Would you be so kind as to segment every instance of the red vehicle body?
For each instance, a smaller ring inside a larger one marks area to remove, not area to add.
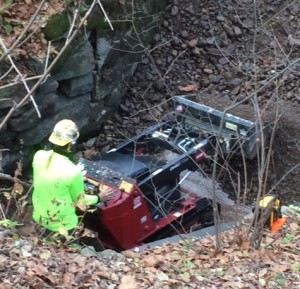
[[[159,239],[183,232],[187,232],[194,223],[206,226],[213,224],[212,209],[212,203],[210,199],[201,197],[201,187],[194,193],[183,188],[182,184],[191,172],[197,170],[210,155],[214,154],[216,145],[220,145],[222,153],[229,153],[233,150],[243,150],[244,155],[251,158],[255,155],[258,129],[254,123],[213,109],[194,102],[190,97],[178,96],[174,98],[176,108],[171,119],[162,122],[149,128],[139,135],[92,161],[82,159],[80,164],[87,179],[87,189],[92,191],[100,185],[112,187],[116,193],[114,200],[99,204],[94,212],[86,214],[84,219],[86,226],[99,233],[99,237],[105,246],[119,251],[129,249]],[[160,157],[166,152],[170,152],[172,157],[167,160]]]

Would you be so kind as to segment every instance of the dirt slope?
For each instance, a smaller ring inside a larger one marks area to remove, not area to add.
[[[114,120],[114,124],[121,133],[115,132],[116,137],[132,136],[151,123],[158,121],[170,108],[168,102],[174,95],[192,93],[198,93],[200,102],[221,110],[228,109],[232,113],[251,120],[257,119],[253,105],[256,101],[259,105],[261,117],[264,123],[266,140],[266,153],[271,151],[266,183],[266,191],[273,187],[282,195],[284,201],[300,200],[300,110],[299,67],[300,49],[299,27],[296,13],[300,11],[300,1],[256,1],[256,7],[252,1],[221,1],[171,0],[161,25],[162,31],[155,36],[148,54],[139,65],[129,89],[126,98]],[[235,159],[231,164],[234,170],[244,177],[247,173],[248,182],[247,190],[250,201],[256,195],[258,186],[257,161],[248,162],[247,172],[243,171],[241,159]],[[233,191],[234,185],[230,184],[227,176],[222,176],[229,193]],[[275,136],[271,147],[269,140],[275,127]]]

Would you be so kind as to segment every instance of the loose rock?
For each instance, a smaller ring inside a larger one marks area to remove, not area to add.
[[[177,6],[173,6],[171,11],[171,15],[173,16],[177,15],[179,10]]]
[[[188,38],[189,36],[189,35],[188,31],[184,30],[181,32],[181,36],[184,38]]]

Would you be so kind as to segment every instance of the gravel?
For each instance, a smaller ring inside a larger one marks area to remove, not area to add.
[[[274,186],[286,201],[300,200],[300,191],[299,168],[293,169],[300,161],[300,75],[299,71],[300,47],[300,27],[295,12],[300,10],[300,1],[295,1],[290,4],[288,0],[276,1],[260,1],[255,8],[252,1],[244,0],[237,3],[231,0],[219,1],[178,0],[170,1],[162,22],[161,31],[153,38],[152,45],[133,77],[127,94],[117,113],[118,119],[122,118],[123,122],[114,122],[114,129],[104,130],[102,138],[109,133],[115,141],[111,143],[111,147],[121,140],[129,138],[163,118],[173,108],[171,100],[173,96],[184,93],[178,88],[194,84],[199,88],[196,92],[199,96],[199,101],[207,105],[222,110],[226,108],[230,112],[246,119],[255,120],[256,113],[253,107],[253,100],[258,100],[262,119],[266,126],[267,141],[276,122],[276,132],[272,147],[266,141],[266,152],[271,152],[271,161],[266,181],[266,192]],[[243,192],[247,192],[247,197],[251,201],[258,191],[258,164],[255,160],[247,163],[247,172],[244,172],[241,158],[231,158],[230,164],[231,174],[220,171],[220,182],[225,190],[234,200],[239,175]],[[237,102],[243,102],[239,106],[229,109]],[[254,96],[251,101],[249,94]]]

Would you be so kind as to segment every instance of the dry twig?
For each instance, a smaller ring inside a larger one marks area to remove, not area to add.
[[[29,187],[31,186],[30,184],[20,180],[19,178],[13,177],[10,175],[2,173],[0,173],[0,179],[4,180],[8,180],[10,181],[19,183],[25,186]]]

